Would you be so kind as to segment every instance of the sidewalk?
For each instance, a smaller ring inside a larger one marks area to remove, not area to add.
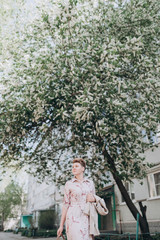
[[[22,236],[21,236],[20,232],[19,234],[14,234],[11,232],[0,232],[0,240],[27,240],[31,239],[44,240],[48,240],[46,239],[51,240],[56,240],[56,239],[55,237],[47,238],[30,238]]]

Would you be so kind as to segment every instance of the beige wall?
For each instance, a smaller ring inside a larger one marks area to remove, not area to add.
[[[139,206],[138,201],[141,200],[143,201],[143,205],[147,205],[147,217],[150,227],[151,232],[160,231],[160,196],[154,197],[150,197],[149,190],[148,181],[146,177],[144,180],[143,178],[143,185],[141,185],[139,181],[135,179],[136,180],[133,180],[134,184],[135,198],[133,201],[139,210]],[[120,225],[120,219],[121,217],[121,221],[122,227],[124,232],[128,232],[135,231],[135,221],[131,213],[125,203],[122,203],[121,199],[121,195],[117,186],[115,186],[116,202],[116,207],[119,212],[117,212],[117,218],[118,228]],[[157,165],[151,169],[148,170],[148,174],[149,174],[156,171],[160,171],[160,143],[159,146],[153,153],[151,149],[149,149],[145,152],[146,160],[147,161],[151,163],[155,163]],[[127,225],[128,223],[128,228],[126,227]],[[120,216],[119,215],[120,212]]]
[[[45,210],[43,209],[48,209],[54,205],[55,204],[61,202],[62,198],[63,197],[59,195],[55,185],[54,183],[50,183],[48,184],[44,181],[43,183],[39,183],[37,182],[37,178],[30,175],[29,177],[28,188],[28,200],[27,209],[29,214],[30,214],[34,211]]]

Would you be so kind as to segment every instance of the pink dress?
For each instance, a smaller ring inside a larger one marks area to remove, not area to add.
[[[66,222],[66,228],[67,240],[91,240],[93,239],[92,235],[89,234],[89,217],[83,213],[83,210],[86,203],[86,197],[88,193],[96,194],[95,193],[95,189],[93,181],[86,178],[81,182],[79,181],[75,178],[73,178],[73,179],[66,182],[65,187],[64,196],[64,200],[63,204],[68,210],[67,209]]]

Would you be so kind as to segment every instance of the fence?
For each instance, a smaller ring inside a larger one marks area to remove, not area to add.
[[[95,236],[95,240],[137,240],[135,239],[142,240],[148,240],[152,239],[155,240],[160,240],[160,233],[151,234],[151,237],[148,237],[148,234],[141,236],[143,235],[139,234],[138,235],[138,239],[136,234],[127,233],[123,234],[117,234],[105,233],[101,233],[101,235],[96,237]]]

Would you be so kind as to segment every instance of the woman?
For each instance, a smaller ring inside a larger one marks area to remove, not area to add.
[[[89,233],[89,221],[88,216],[83,213],[84,205],[85,207],[86,202],[94,202],[95,200],[94,196],[95,192],[94,182],[88,179],[83,176],[85,170],[86,164],[84,160],[80,158],[77,158],[73,160],[73,164],[72,171],[74,178],[66,182],[65,186],[64,197],[60,226],[57,232],[57,236],[60,236],[63,230],[63,226],[66,219],[66,228],[67,240],[92,240],[93,238]]]

